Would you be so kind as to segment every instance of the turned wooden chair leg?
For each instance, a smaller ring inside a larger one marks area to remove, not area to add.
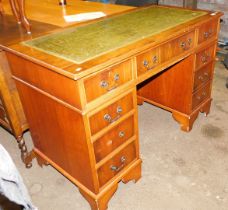
[[[19,12],[17,8],[16,0],[9,0],[11,8],[13,14],[16,19],[16,21],[19,23],[17,24],[21,24],[20,16]]]
[[[22,160],[25,164],[27,168],[28,168],[32,167],[32,163],[31,162],[33,157],[30,158],[30,156],[33,154],[29,154],[28,149],[27,151],[27,147],[24,140],[22,136],[18,136],[17,139],[18,145],[21,152],[21,158]]]
[[[3,3],[2,5],[2,0],[0,0],[0,15],[3,15],[4,14]]]
[[[20,16],[20,19],[23,26],[30,35],[31,31],[31,27],[30,23],[29,23],[27,18],[25,14],[25,1],[23,0],[17,0],[18,8]]]

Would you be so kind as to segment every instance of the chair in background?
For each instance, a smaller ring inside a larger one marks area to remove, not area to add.
[[[12,12],[18,23],[18,24],[22,24],[22,26],[26,29],[27,33],[31,34],[31,25],[29,23],[27,18],[25,14],[25,10],[24,3],[25,5],[25,0],[9,0]],[[0,14],[2,15],[4,12],[2,2],[2,0],[0,0]]]
[[[0,15],[3,15],[4,11],[2,3],[2,1],[0,0]]]

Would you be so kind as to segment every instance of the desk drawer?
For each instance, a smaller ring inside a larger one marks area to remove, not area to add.
[[[98,162],[113,151],[119,146],[125,142],[135,134],[134,123],[134,117],[132,114],[132,116],[128,118],[124,121],[119,124],[106,134],[105,135],[94,142],[94,150],[97,163]]]
[[[213,20],[215,21],[210,21],[204,24],[199,28],[199,32],[198,43],[199,44],[212,38],[216,36],[217,27],[218,23],[217,20]]]
[[[111,159],[108,161],[98,169],[98,175],[100,187],[101,187],[114,177],[115,175],[124,170],[124,168],[132,162],[132,161],[136,159],[136,150],[134,142],[132,143],[122,150],[116,155]]]
[[[199,70],[195,72],[194,79],[194,90],[195,90],[200,86],[204,84],[211,79],[213,66],[213,62],[210,63],[204,67]]]
[[[208,82],[205,86],[198,90],[193,94],[192,106],[192,110],[193,110],[201,103],[206,99],[210,97],[210,82]]]
[[[213,45],[201,51],[196,54],[196,69],[202,68],[201,67],[206,65],[213,60],[214,60],[215,49],[215,45]]]
[[[130,111],[134,109],[133,97],[133,93],[131,93],[123,97],[107,107],[96,113],[89,118],[91,132],[91,136],[92,135],[96,133],[107,126],[115,122],[121,118],[124,115]]]
[[[115,89],[117,89],[122,85],[132,80],[132,66],[131,59],[120,64],[105,70],[97,74],[87,78],[84,82],[84,86],[86,95],[87,102],[89,102],[111,91]]]
[[[161,51],[161,63],[164,62],[165,62],[173,58],[190,50],[194,47],[194,32],[195,31],[191,32],[175,39],[163,45],[162,44]]]
[[[137,56],[137,74],[138,76],[150,70],[151,70],[157,66],[160,62],[159,52],[159,48],[155,48],[153,49],[148,51]]]

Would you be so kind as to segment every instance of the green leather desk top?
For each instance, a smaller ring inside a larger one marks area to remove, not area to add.
[[[131,44],[139,40],[161,32],[206,14],[207,12],[186,10],[174,8],[158,7],[148,7],[145,8],[102,20],[83,26],[77,26],[49,35],[37,38],[30,41],[22,42],[23,44],[44,52],[70,61],[79,64],[106,53]]]

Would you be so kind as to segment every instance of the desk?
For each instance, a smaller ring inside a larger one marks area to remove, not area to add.
[[[141,176],[141,162],[139,150],[137,106],[145,101],[160,107],[171,112],[175,120],[179,122],[183,131],[190,131],[200,111],[209,114],[211,99],[211,85],[213,76],[214,62],[219,24],[219,19],[222,14],[218,12],[214,13],[176,8],[153,6],[134,10],[121,15],[103,19],[103,21],[94,21],[90,24],[83,24],[79,27],[66,29],[50,35],[5,48],[10,65],[21,99],[30,128],[34,146],[33,155],[37,157],[39,164],[50,164],[71,180],[74,184],[78,186],[81,193],[90,204],[92,209],[106,210],[108,202],[117,189],[119,181],[126,183],[131,180],[138,181]],[[99,37],[96,33],[101,33],[104,37]],[[137,26],[141,30],[134,30]]]

